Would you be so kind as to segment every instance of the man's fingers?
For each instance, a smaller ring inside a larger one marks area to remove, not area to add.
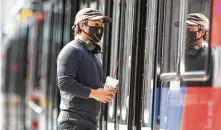
[[[115,88],[114,91],[115,94],[117,92],[117,88]]]
[[[113,95],[114,93],[114,91],[110,90],[109,89],[106,93],[106,95]]]
[[[113,98],[113,94],[106,96],[105,100],[106,98],[106,101],[110,102],[112,99]]]
[[[105,101],[110,102],[112,101],[112,97],[111,99],[110,97],[105,100]]]
[[[112,90],[108,90],[106,94],[106,96],[111,96],[112,99],[116,94],[116,90],[115,92],[112,88]]]
[[[103,100],[100,102],[107,103],[107,101],[105,100]]]

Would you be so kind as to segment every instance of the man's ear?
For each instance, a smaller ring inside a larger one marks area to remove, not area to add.
[[[82,30],[84,29],[84,24],[83,23],[79,23],[79,25],[78,25],[81,31]]]
[[[201,34],[202,36],[206,35],[206,31],[205,30],[201,30]]]
[[[202,36],[204,40],[208,40],[208,31],[204,30],[202,30],[201,35]]]

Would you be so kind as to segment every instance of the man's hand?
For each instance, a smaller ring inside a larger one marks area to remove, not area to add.
[[[116,91],[114,91],[111,89],[104,89],[101,88],[94,90],[95,89],[91,89],[91,94],[90,92],[89,98],[94,98],[96,100],[104,103],[111,102],[114,95],[115,95]]]
[[[119,86],[118,85],[115,87],[104,85],[104,89],[106,90],[110,90],[114,92],[113,97],[115,97],[117,90]]]

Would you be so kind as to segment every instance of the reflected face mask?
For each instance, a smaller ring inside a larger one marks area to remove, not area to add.
[[[187,31],[186,44],[188,46],[192,44],[196,41],[197,41],[196,37],[196,33],[199,31]]]

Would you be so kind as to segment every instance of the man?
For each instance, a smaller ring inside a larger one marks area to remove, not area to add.
[[[196,13],[192,13],[187,16],[187,20],[186,22],[187,26],[186,47],[186,54],[185,67],[185,71],[202,71],[206,70],[206,63],[208,55],[208,44],[207,39],[208,41],[209,22],[208,18],[202,14]],[[200,81],[194,82],[196,81],[186,82],[187,87],[188,86],[207,86],[211,85],[212,79],[211,77],[208,81]],[[212,71],[212,67],[210,67],[210,71]],[[212,60],[211,57],[210,60]],[[212,65],[213,64],[209,65],[212,66]]]
[[[60,92],[61,98],[60,108],[61,112],[59,113],[58,122],[58,129],[75,130],[96,130],[97,126],[100,109],[100,102],[106,103],[111,101],[115,95],[116,91],[115,89],[102,89],[101,86],[102,69],[100,61],[95,55],[100,52],[100,46],[96,43],[101,40],[103,32],[103,24],[112,22],[110,18],[102,15],[102,13],[95,9],[89,8],[84,8],[78,12],[76,16],[74,25],[72,28],[75,34],[75,39],[66,45],[61,51],[58,56],[57,63],[57,68],[58,84]]]

